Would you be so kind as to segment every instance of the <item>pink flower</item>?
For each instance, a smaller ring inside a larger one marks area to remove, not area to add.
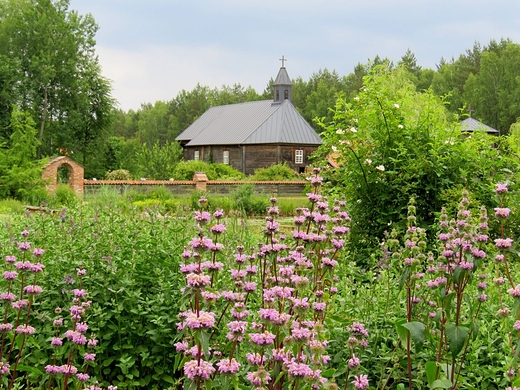
[[[5,280],[15,280],[18,275],[19,274],[15,271],[5,271],[3,275]]]
[[[360,360],[353,354],[351,359],[349,359],[348,363],[349,367],[354,368],[354,367],[358,367],[360,364]]]
[[[14,264],[16,261],[16,257],[11,255],[9,255],[5,257],[5,261],[10,264]]]
[[[185,352],[188,348],[189,346],[187,342],[178,342],[173,345],[176,347],[176,352]]]
[[[211,281],[211,279],[209,275],[199,274],[193,273],[189,273],[186,277],[186,283],[188,287],[199,288],[204,287],[210,285]]]
[[[77,297],[83,297],[87,294],[86,290],[82,289],[74,289],[73,292],[74,296]]]
[[[270,374],[266,371],[261,366],[257,371],[253,372],[250,372],[247,374],[247,378],[253,386],[260,387],[268,383],[271,379]]]
[[[510,238],[500,239],[500,238],[494,240],[497,247],[500,248],[510,248],[512,245],[513,240]]]
[[[313,373],[312,369],[306,364],[302,363],[298,363],[294,361],[292,361],[287,364],[286,363],[288,370],[289,374],[290,374],[295,377],[300,377],[311,376]]]
[[[514,288],[508,289],[508,293],[509,293],[511,297],[515,298],[519,298],[520,296],[520,284],[519,284]]]
[[[353,382],[352,380],[352,383],[357,390],[363,390],[368,388],[369,384],[367,376],[368,375],[361,375],[353,377],[355,378]]]
[[[85,382],[91,377],[86,373],[77,373],[76,375],[77,379],[81,382]]]
[[[208,380],[215,371],[215,369],[212,364],[203,360],[197,361],[199,360],[192,360],[185,363],[184,368],[184,373],[189,379],[193,381],[197,379]]]
[[[500,193],[508,192],[508,187],[506,183],[497,183],[495,186],[495,190],[497,194],[502,194]]]
[[[33,255],[37,257],[42,256],[44,252],[44,250],[40,248],[35,248],[33,251]]]
[[[233,358],[231,359],[223,359],[221,360],[216,364],[218,368],[218,372],[222,374],[234,374],[238,372],[240,368],[241,365]]]
[[[18,245],[18,249],[20,249],[22,251],[28,251],[30,248],[30,242],[18,242],[17,247]]]
[[[57,346],[62,346],[63,344],[62,338],[58,337],[53,337],[51,341],[51,345],[54,346],[59,347]]]
[[[9,292],[5,292],[0,294],[0,299],[4,301],[14,301],[14,300],[16,297],[13,293]]]
[[[9,323],[3,323],[1,324],[0,325],[0,332],[7,332],[13,329],[13,325]]]
[[[78,322],[76,325],[76,331],[80,333],[85,333],[88,329],[88,325],[86,323],[82,322]]]
[[[215,234],[223,234],[226,230],[226,226],[222,224],[214,224],[210,229],[211,232]]]
[[[261,346],[269,345],[273,343],[275,339],[275,335],[267,331],[262,332],[264,333],[253,333],[249,334],[250,340],[255,344]]]
[[[509,215],[511,210],[508,208],[495,208],[495,216],[498,218],[507,218]]]
[[[60,367],[55,365],[47,365],[45,368],[46,372],[50,374],[57,374],[61,372]]]
[[[25,293],[29,294],[30,295],[37,295],[41,294],[43,290],[41,286],[33,285],[29,285],[25,287],[24,288]]]
[[[71,365],[62,365],[59,369],[60,373],[65,374],[70,374],[75,375],[77,372],[78,371],[76,367]]]
[[[85,361],[94,361],[96,356],[96,354],[92,353],[84,353],[84,355],[83,356]]]

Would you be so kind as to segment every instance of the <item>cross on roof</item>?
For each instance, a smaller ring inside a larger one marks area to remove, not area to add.
[[[286,67],[284,66],[284,62],[288,60],[286,59],[285,58],[283,54],[281,59],[278,60],[282,61],[282,68]]]

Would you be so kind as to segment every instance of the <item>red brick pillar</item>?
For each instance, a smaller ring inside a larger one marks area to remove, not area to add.
[[[208,179],[206,174],[203,172],[195,172],[194,176],[193,177],[193,181],[195,182],[195,186],[196,190],[205,191],[206,191],[207,183]]]

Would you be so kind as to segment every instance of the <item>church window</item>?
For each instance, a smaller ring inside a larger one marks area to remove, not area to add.
[[[284,99],[288,99],[289,98],[289,94],[288,90],[284,90]]]
[[[303,159],[304,153],[303,155],[303,150],[299,149],[297,150],[295,150],[295,164],[303,164]]]

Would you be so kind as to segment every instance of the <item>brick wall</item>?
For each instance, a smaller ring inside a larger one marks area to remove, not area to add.
[[[85,193],[94,193],[100,190],[104,186],[116,188],[121,194],[130,189],[140,191],[147,191],[157,186],[163,186],[169,190],[175,195],[188,195],[197,189],[207,191],[208,194],[222,195],[224,196],[237,190],[240,185],[253,185],[255,190],[255,194],[270,196],[298,196],[303,194],[307,183],[306,181],[262,182],[236,181],[206,181],[202,183],[194,181],[154,181],[150,180],[136,181],[128,181],[84,180]],[[205,190],[202,185],[205,184]]]
[[[69,169],[70,174],[69,177],[69,185],[78,195],[83,195],[84,191],[84,169],[82,166],[65,156],[61,156],[52,160],[44,166],[44,170],[42,175],[43,180],[47,183],[47,190],[52,193],[55,192],[58,186],[57,176],[58,170],[61,166],[66,165]]]

